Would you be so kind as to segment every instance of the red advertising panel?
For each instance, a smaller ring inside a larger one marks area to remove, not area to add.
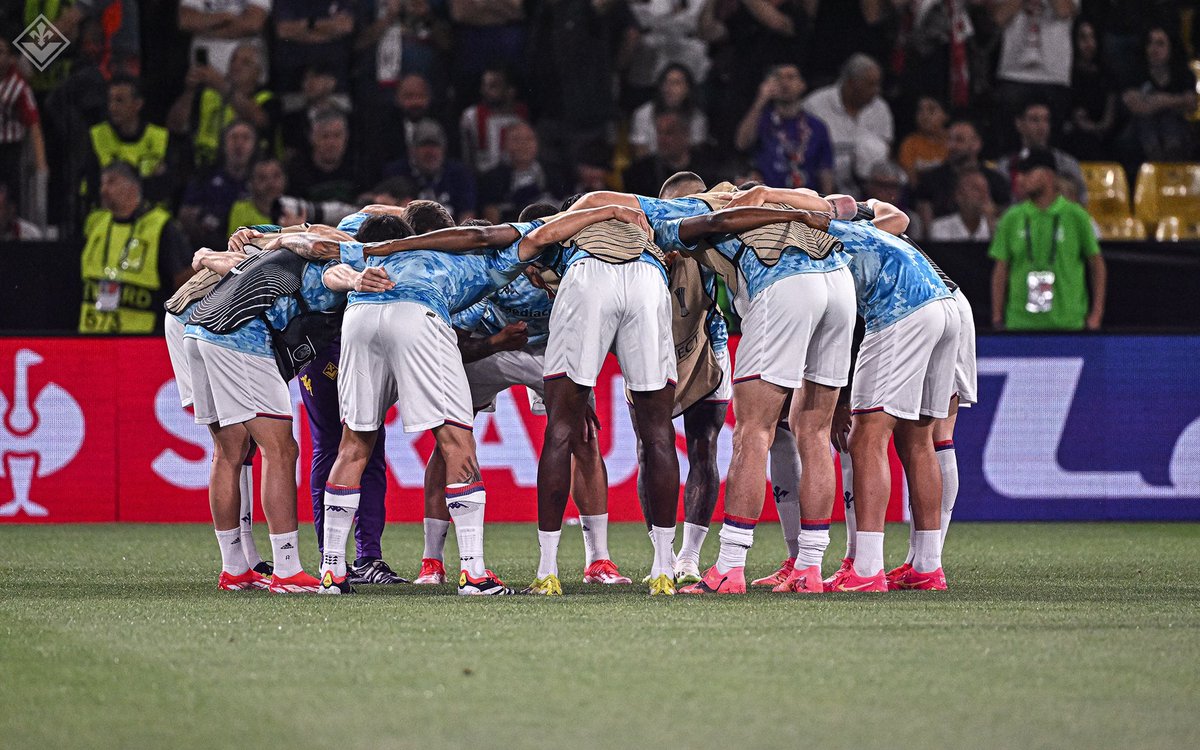
[[[0,338],[0,522],[201,522],[210,520],[206,491],[212,448],[206,428],[194,424],[191,413],[179,406],[178,392],[162,338]],[[480,414],[476,422],[479,461],[488,489],[489,521],[531,521],[536,519],[536,473],[545,420],[532,414],[524,389],[517,388],[500,395],[494,413]],[[613,521],[641,520],[636,494],[636,445],[623,394],[623,382],[614,362],[609,362],[596,389],[597,411],[603,425],[600,440],[610,479],[610,514]],[[392,422],[386,439],[389,474],[388,520],[419,521],[423,515],[423,468],[434,442],[429,434],[403,434]],[[296,384],[292,382],[295,428],[300,445],[300,518],[311,519],[308,485],[309,455],[308,429]],[[720,438],[717,456],[723,479],[731,457],[731,429],[725,429]],[[677,420],[681,474],[686,477],[687,465],[681,420]],[[900,490],[895,481],[889,519],[901,518]],[[765,490],[764,520],[775,520],[775,507]],[[841,503],[835,503],[835,518],[842,517]]]

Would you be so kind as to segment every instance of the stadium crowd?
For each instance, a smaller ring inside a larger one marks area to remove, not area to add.
[[[133,163],[145,197],[177,219],[191,246],[212,245],[238,225],[296,217],[333,222],[377,196],[437,199],[459,219],[511,220],[528,203],[608,186],[651,195],[676,170],[760,180],[769,185],[887,196],[909,214],[916,239],[986,239],[1013,198],[1013,155],[1026,146],[1053,147],[1065,196],[1087,204],[1078,160],[1119,160],[1131,176],[1142,161],[1185,161],[1195,157],[1196,79],[1187,66],[1197,3],[1184,0],[577,0],[286,0],[26,0],[5,5],[0,51],[0,233],[6,239],[86,238],[90,212],[104,205],[98,170],[115,158]],[[34,69],[11,44],[28,24],[35,35],[53,33],[35,25],[41,13],[70,44],[42,73]]]

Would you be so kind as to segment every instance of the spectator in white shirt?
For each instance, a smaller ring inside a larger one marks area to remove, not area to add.
[[[1071,98],[1070,86],[1073,54],[1072,32],[1073,20],[1080,10],[1081,0],[997,0],[992,7],[993,20],[1003,31],[997,75],[997,95],[1002,107],[1001,116],[1013,116],[1028,101],[1034,98],[1043,100],[1050,104],[1053,121],[1056,127],[1062,123]]]
[[[970,169],[959,174],[955,190],[955,202],[957,209],[955,213],[936,219],[930,224],[929,239],[938,242],[985,242],[991,240],[997,217],[997,209],[991,199],[987,180],[980,169]]]
[[[266,71],[262,30],[271,9],[271,0],[179,0],[179,26],[181,30],[192,34],[191,60],[199,65],[205,64],[196,57],[198,50],[206,50],[202,54],[207,56],[207,64],[216,69],[221,76],[226,76],[234,51],[243,43],[253,43],[262,57],[262,70]]]
[[[823,121],[828,128],[833,142],[835,157],[835,182],[837,191],[855,195],[860,192],[859,182],[869,175],[873,166],[887,159],[894,137],[894,120],[890,108],[880,95],[883,73],[879,64],[869,56],[859,53],[851,56],[843,66],[837,82],[812,93],[804,102],[805,111]]]
[[[695,80],[687,68],[678,64],[670,64],[659,75],[655,98],[639,107],[633,113],[629,138],[635,160],[657,153],[658,147],[656,138],[655,119],[658,114],[675,113],[683,117],[688,124],[690,146],[697,147],[704,145],[708,138],[708,122],[705,114],[695,101]]]

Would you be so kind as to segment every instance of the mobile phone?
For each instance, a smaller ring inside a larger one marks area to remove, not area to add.
[[[194,61],[197,66],[209,66],[209,59],[208,48],[200,47],[194,50]]]

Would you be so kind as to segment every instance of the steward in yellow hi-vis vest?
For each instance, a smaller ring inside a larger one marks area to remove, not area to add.
[[[162,126],[146,123],[142,118],[143,96],[137,79],[116,75],[108,87],[108,119],[92,127],[89,132],[91,150],[90,164],[80,189],[85,205],[95,207],[99,200],[98,192],[100,172],[116,161],[124,162],[134,168],[141,180],[146,197],[154,203],[163,202],[170,196],[171,186],[169,165],[173,152],[168,131]]]
[[[89,214],[85,227],[85,243],[81,257],[83,291],[79,327],[80,334],[153,333],[161,319],[162,302],[174,290],[177,275],[189,266],[187,241],[166,210],[143,201],[137,176],[128,165],[118,161],[103,172],[100,191],[103,207]]]

